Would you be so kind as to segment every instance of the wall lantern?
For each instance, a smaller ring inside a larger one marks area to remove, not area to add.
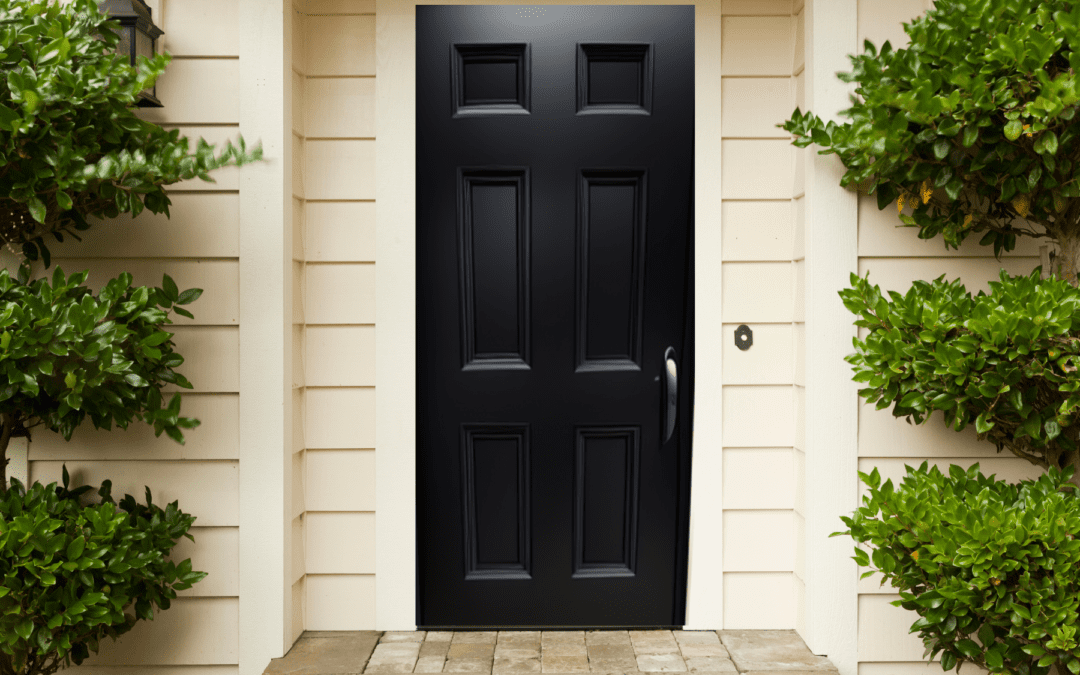
[[[141,55],[151,59],[157,54],[157,40],[164,32],[153,23],[150,8],[141,0],[105,0],[98,3],[99,10],[121,24],[120,38],[117,48],[117,54],[126,56],[131,66],[136,68],[136,58]],[[141,107],[165,107],[156,97],[156,85],[140,93],[137,105]]]

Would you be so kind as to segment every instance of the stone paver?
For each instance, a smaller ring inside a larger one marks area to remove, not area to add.
[[[628,631],[624,630],[618,631],[587,631],[585,634],[586,643],[590,646],[595,645],[626,645],[631,646],[631,642]]]
[[[459,659],[477,659],[484,658],[491,659],[494,653],[495,643],[478,643],[462,642],[460,643],[451,643],[447,655],[448,660]]]
[[[687,672],[687,667],[685,662],[679,653],[653,653],[651,654],[640,654],[636,657],[639,670],[643,672]]]
[[[587,648],[583,638],[581,642],[553,642],[542,645],[542,652],[544,656],[564,656],[587,657]]]
[[[697,657],[720,657],[729,658],[729,654],[727,650],[718,640],[715,644],[706,644],[686,643],[680,644],[680,650],[684,658]]]
[[[362,673],[379,639],[379,633],[375,631],[353,631],[328,633],[320,632],[316,634],[307,633],[299,639],[285,657],[272,660],[264,672],[268,675],[355,675]]]
[[[462,631],[453,633],[452,643],[468,643],[495,644],[496,642],[498,631]]]
[[[589,664],[587,656],[583,655],[579,656],[566,656],[550,655],[546,653],[541,658],[543,673],[575,673],[590,672]]]
[[[794,630],[732,630],[719,632],[722,643],[727,649],[732,660],[740,672],[799,671],[835,671],[835,668],[827,658],[814,655]]]
[[[585,636],[585,631],[542,631],[542,643],[567,643],[584,644]]]
[[[736,672],[736,668],[732,661],[728,658],[719,656],[691,656],[684,659],[688,671],[692,673]]]
[[[415,673],[438,673],[442,672],[444,666],[445,658],[440,655],[434,655],[430,656],[423,656],[419,657],[413,671]]]
[[[826,658],[813,655],[794,631],[773,630],[691,631],[676,630],[492,631],[339,631],[305,632],[283,659],[273,659],[263,675],[357,675],[393,673],[469,673],[491,675],[567,675],[585,673],[592,675],[644,675],[648,673],[685,673],[689,675],[824,675],[838,672]]]
[[[448,659],[444,665],[443,672],[466,673],[490,673],[492,666],[492,659],[485,659],[465,658],[463,659]]]
[[[718,634],[714,631],[694,631],[672,630],[673,636],[680,645],[717,645],[721,644]]]
[[[497,654],[494,660],[492,671],[493,675],[498,675],[522,673],[538,673],[542,672],[542,666],[540,656],[538,652],[535,656],[521,656],[515,655],[501,656]]]
[[[630,630],[629,634],[632,641],[634,650],[637,655],[680,655],[679,645],[670,630],[644,631],[636,631]]]

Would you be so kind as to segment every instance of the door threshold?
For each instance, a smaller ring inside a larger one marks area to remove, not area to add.
[[[654,630],[681,630],[683,626],[661,625],[637,626],[615,625],[604,625],[600,626],[592,625],[583,626],[569,625],[551,625],[537,626],[533,625],[519,626],[509,625],[487,626],[444,626],[418,626],[416,630],[429,631],[455,631],[459,632],[472,631],[576,631],[585,630],[591,631],[602,630],[635,630],[639,631]]]

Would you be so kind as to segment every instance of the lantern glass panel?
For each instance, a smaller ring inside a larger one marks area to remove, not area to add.
[[[125,63],[130,63],[131,57],[131,34],[135,31],[134,27],[122,26],[119,35],[120,38],[116,48],[116,53],[122,58]]]
[[[135,29],[136,43],[136,56],[146,56],[148,59],[154,57],[153,48],[153,40],[146,34]],[[137,65],[137,61],[136,63],[132,65]]]

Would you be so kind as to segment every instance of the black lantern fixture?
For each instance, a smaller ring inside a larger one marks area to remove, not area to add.
[[[120,40],[117,46],[117,54],[125,56],[132,67],[136,67],[136,58],[141,55],[151,59],[157,54],[157,40],[164,32],[153,23],[150,8],[141,0],[104,0],[98,4],[100,10],[121,24]],[[162,103],[156,98],[156,85],[140,93],[137,105],[141,107],[163,107]]]

